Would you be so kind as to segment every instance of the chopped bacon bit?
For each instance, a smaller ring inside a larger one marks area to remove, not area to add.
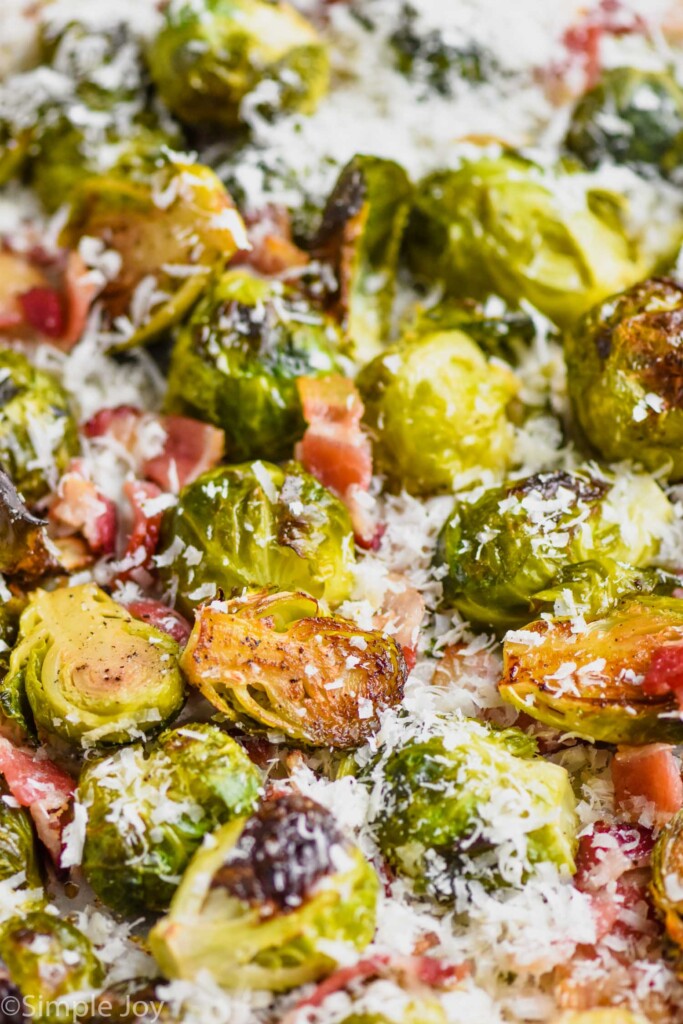
[[[674,695],[680,707],[683,708],[683,644],[671,644],[660,648],[654,652],[643,682],[643,693],[647,696],[664,696],[670,694]]]
[[[34,753],[18,748],[5,738],[0,738],[0,772],[4,777],[11,795],[22,806],[29,808],[39,836],[58,866],[62,846],[61,837],[69,811],[76,783],[68,774],[58,767],[40,752]]]
[[[184,646],[191,632],[191,627],[189,623],[181,614],[159,601],[151,599],[141,599],[130,603],[126,606],[131,615],[146,622],[168,634],[182,646]]]
[[[470,651],[468,644],[463,643],[451,644],[444,649],[442,658],[437,662],[432,679],[433,685],[444,687],[457,687],[466,684],[469,679],[488,680],[493,684],[500,679],[502,670],[500,659],[496,655],[493,650],[486,648]]]
[[[25,322],[43,335],[51,339],[58,339],[63,335],[66,321],[63,301],[56,289],[49,287],[35,287],[19,295],[19,300]]]
[[[618,881],[626,872],[648,866],[654,843],[654,837],[651,829],[638,824],[609,824],[605,822],[596,822],[589,831],[580,837],[576,858],[577,869],[574,878],[575,887],[584,892],[601,891],[608,883]]]
[[[79,341],[83,334],[91,306],[99,290],[99,286],[77,252],[73,251],[68,254],[64,282],[66,305],[66,320],[60,339],[60,347],[67,352]]]
[[[286,207],[273,204],[268,204],[256,213],[245,217],[251,249],[238,252],[232,259],[231,264],[247,264],[264,276],[276,276],[293,269],[305,266],[309,261],[309,255],[293,243],[290,216]]]
[[[377,628],[385,630],[401,645],[408,670],[412,670],[416,663],[416,653],[420,627],[425,613],[425,603],[419,591],[408,583],[406,579],[395,574],[391,574],[387,581],[388,585],[384,595],[380,612],[375,616],[374,623]]]
[[[139,426],[144,414],[141,410],[133,406],[124,405],[115,407],[99,409],[83,426],[83,433],[89,438],[108,436],[120,443],[127,451],[134,452],[137,443]]]
[[[7,330],[20,327],[24,321],[24,315],[20,301],[20,296],[33,288],[44,287],[48,283],[43,273],[23,256],[0,249],[0,330]]]
[[[166,435],[162,453],[146,461],[141,468],[144,476],[160,486],[163,490],[177,493],[185,485],[192,482],[203,473],[219,464],[225,452],[225,436],[223,431],[213,426],[191,418],[171,415],[159,418]]]
[[[86,477],[79,459],[73,461],[69,470],[60,480],[56,499],[49,509],[49,519],[52,524],[82,534],[94,554],[110,554],[114,552],[116,542],[117,522],[117,512],[115,503],[101,493],[93,482]]]
[[[148,503],[164,493],[154,484],[135,480],[124,483],[124,493],[131,505],[133,513],[133,523],[117,578],[125,580],[131,579],[142,585],[148,584],[153,570],[153,557],[157,548],[163,515],[163,510],[153,512],[149,511]]]
[[[683,805],[683,782],[678,764],[673,755],[673,747],[662,743],[655,743],[640,747],[620,747],[612,760],[611,769],[615,795],[615,808],[629,820],[637,821],[645,814],[652,813],[654,822],[659,825],[665,824]]]

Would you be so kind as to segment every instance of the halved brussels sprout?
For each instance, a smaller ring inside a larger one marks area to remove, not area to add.
[[[83,857],[83,872],[99,899],[122,913],[166,909],[186,867],[205,834],[231,819],[250,813],[256,804],[261,784],[260,772],[236,742],[212,724],[193,723],[164,731],[149,749],[140,744],[118,751],[104,759],[87,765],[78,786],[78,802],[88,810]]]
[[[538,863],[551,862],[564,874],[575,871],[573,856],[578,825],[574,797],[566,769],[533,756],[534,743],[516,729],[497,732],[473,720],[448,720],[440,733],[412,738],[385,756],[372,771],[374,823],[381,852],[398,872],[414,880],[416,890],[444,900],[452,900],[457,880],[476,879],[488,886],[521,885]]]
[[[33,504],[55,488],[59,478],[79,449],[77,425],[70,409],[67,393],[50,373],[36,369],[23,354],[9,349],[0,349],[0,464],[8,474],[26,502]]]
[[[626,568],[618,566],[620,575],[630,567],[647,567],[656,556],[662,535],[672,518],[672,506],[651,476],[621,473],[617,479],[593,466],[570,473],[561,471],[541,474],[462,497],[441,532],[434,561],[449,570],[443,581],[445,596],[471,621],[501,629],[524,624],[531,616],[535,598],[549,598],[548,588],[571,583],[566,574],[581,563],[594,562],[614,567],[616,563],[626,563]]]
[[[178,665],[179,646],[169,635],[134,617],[93,583],[50,591],[34,590],[20,620],[19,638],[11,656],[8,674],[0,688],[0,702],[3,714],[31,734],[34,730],[81,746],[123,744],[151,732],[157,732],[177,714],[184,701],[184,684]]]
[[[495,293],[514,305],[525,299],[558,324],[570,323],[597,302],[643,278],[651,268],[629,240],[620,221],[619,197],[589,188],[579,175],[546,171],[524,159],[510,154],[495,158],[483,158],[462,164],[458,170],[436,171],[418,185],[408,235],[408,253],[414,274],[430,286],[441,279],[451,294],[479,299]]]
[[[212,170],[178,154],[162,150],[106,173],[86,178],[75,192],[70,215],[61,235],[61,243],[75,249],[83,236],[98,238],[121,257],[121,267],[116,277],[108,283],[100,296],[107,314],[123,339],[114,343],[117,349],[145,343],[177,322],[200,296],[214,271],[222,267],[238,248],[246,245],[245,227],[227,192]]]
[[[654,596],[634,596],[621,602],[614,611],[576,631],[569,619],[542,619],[508,635],[504,642],[504,667],[500,690],[501,696],[527,715],[567,733],[574,733],[586,739],[617,744],[643,744],[659,741],[683,742],[683,716],[673,693],[654,695],[643,692],[643,679],[657,650],[683,641],[683,600]]]
[[[513,428],[506,415],[506,407],[517,391],[517,380],[508,368],[498,363],[489,363],[479,348],[463,330],[449,330],[409,336],[404,342],[379,355],[361,371],[357,381],[366,409],[365,418],[373,431],[374,465],[395,486],[421,495],[451,489],[457,477],[466,472],[505,469],[510,461],[513,442]]]
[[[378,631],[365,631],[344,618],[321,615],[317,601],[301,593],[270,593],[266,591],[241,599],[204,606],[198,610],[193,630],[180,663],[190,683],[198,688],[213,706],[244,727],[279,731],[291,738],[311,745],[341,748],[360,746],[379,726],[379,713],[401,702],[407,669],[401,649],[393,639]]]
[[[281,991],[301,985],[332,972],[336,965],[334,948],[361,951],[373,938],[379,883],[374,870],[356,847],[343,837],[330,813],[306,797],[293,794],[265,801],[252,817],[227,824],[217,831],[194,857],[171,904],[170,914],[151,929],[150,947],[163,973],[170,978],[194,979],[205,970],[223,987]]]
[[[337,355],[339,336],[335,324],[279,282],[264,280],[244,270],[230,270],[218,278],[179,333],[172,356],[165,405],[170,411],[183,413],[221,426],[228,439],[228,451],[234,460],[263,457],[278,460],[290,456],[295,442],[302,436],[305,427],[296,382],[300,376],[313,377],[339,372]]]
[[[204,124],[235,126],[243,119],[245,101],[257,103],[260,112],[271,116],[283,112],[313,113],[328,86],[329,66],[326,49],[313,27],[294,7],[282,0],[173,0],[165,8],[165,23],[151,44],[148,55],[151,74],[162,98],[171,111],[189,125]]]
[[[400,245],[408,215],[412,186],[404,170],[394,161],[358,154],[344,168],[328,200],[312,247],[316,256],[332,263],[337,283],[335,310],[343,326],[352,353],[361,365],[381,351],[389,333]]]
[[[351,593],[354,546],[351,522],[345,505],[294,462],[283,468],[259,461],[235,466],[221,467],[204,474],[181,491],[179,503],[165,514],[157,559],[160,577],[174,590],[177,606],[187,612],[221,592],[230,595],[245,588],[277,587],[286,590],[300,589],[335,606]]]
[[[18,887],[22,891],[22,911],[37,909],[44,903],[43,883],[40,870],[31,818],[25,808],[13,806],[0,794],[0,881],[22,877]],[[25,905],[23,902],[25,892]]]
[[[679,811],[671,821],[664,827],[655,844],[651,859],[652,878],[650,890],[656,908],[663,920],[667,935],[675,947],[679,972],[683,977],[683,811]]]
[[[12,981],[18,988],[31,1011],[31,1020],[39,1024],[63,1024],[74,1020],[74,1011],[70,996],[99,987],[104,979],[104,970],[89,941],[75,926],[66,920],[43,911],[35,911],[13,919],[0,933],[0,955],[8,970]]]
[[[520,358],[528,349],[535,336],[536,330],[532,317],[528,313],[503,306],[497,299],[494,311],[485,304],[466,299],[445,299],[430,307],[424,308],[418,305],[409,324],[410,333],[422,335],[455,331],[463,332],[489,357],[496,357],[514,365],[519,362]]]
[[[641,171],[653,170],[668,174],[678,166],[683,148],[683,91],[670,72],[645,70],[631,67],[618,67],[604,70],[600,81],[579,100],[574,110],[565,140],[565,148],[590,168],[595,168],[605,160],[632,166]]]
[[[635,459],[652,468],[667,468],[672,479],[683,478],[683,392],[678,384],[683,374],[683,354],[680,343],[683,320],[683,289],[671,279],[648,279],[609,299],[588,312],[565,336],[565,351],[568,373],[568,388],[576,418],[590,444],[608,460]]]
[[[0,468],[0,573],[7,576],[17,575],[26,580],[34,579],[42,575],[51,568],[55,567],[54,559],[48,548],[47,536],[45,530],[46,521],[38,518],[30,512],[20,497],[14,485],[7,474]]]

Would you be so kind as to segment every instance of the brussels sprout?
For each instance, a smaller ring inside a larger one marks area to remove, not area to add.
[[[99,987],[104,979],[104,970],[89,941],[76,927],[67,921],[43,911],[36,911],[13,919],[0,934],[0,954],[9,972],[12,981],[19,989],[36,1024],[54,1024],[73,1021],[74,1017],[73,1007],[69,1000],[70,995]]]
[[[567,151],[578,157],[588,168],[595,168],[606,159],[618,164],[630,165],[641,171],[653,169],[668,174],[678,166],[683,136],[683,91],[668,71],[651,71],[627,67],[605,69],[600,81],[581,98],[574,109],[565,141]]]
[[[620,474],[618,480],[594,468],[541,474],[462,497],[442,530],[437,547],[436,564],[448,568],[443,583],[445,596],[471,621],[501,629],[526,623],[530,616],[534,599],[558,583],[566,583],[561,574],[583,562],[622,563],[635,567],[648,567],[658,551],[660,538],[672,516],[672,506],[651,476]]]
[[[562,767],[529,755],[527,737],[513,729],[498,733],[473,720],[456,720],[444,723],[442,732],[410,739],[388,754],[372,772],[376,835],[383,855],[398,872],[414,880],[416,890],[444,900],[452,900],[458,879],[476,879],[487,886],[520,885],[539,862],[552,862],[564,873],[574,872],[573,854],[578,823],[569,775]]]
[[[0,703],[5,716],[29,730],[85,746],[97,744],[122,744],[147,733],[157,731],[177,714],[184,701],[184,685],[177,662],[179,647],[169,635],[134,617],[93,583],[51,591],[35,590],[21,618],[19,638],[10,658],[9,672],[0,688]]]
[[[56,486],[59,477],[79,450],[77,425],[70,410],[68,396],[57,380],[49,373],[35,369],[23,354],[7,349],[0,349],[0,463],[9,475],[25,501],[32,505]]]
[[[162,98],[172,112],[189,125],[204,124],[235,126],[243,119],[245,101],[257,103],[260,112],[271,116],[283,112],[312,113],[327,90],[329,77],[329,65],[326,49],[311,24],[284,0],[173,0],[165,9],[165,23],[151,44],[148,55],[151,74]]]
[[[638,569],[604,556],[599,559],[576,563],[563,567],[549,586],[535,594],[531,602],[533,612],[538,615],[553,613],[597,618],[611,611],[623,598],[634,595],[656,594],[666,596],[674,596],[681,583],[680,577],[659,568]]]
[[[315,256],[332,263],[338,285],[335,301],[335,310],[344,328],[352,354],[363,364],[381,351],[389,331],[400,245],[409,210],[412,186],[404,170],[395,162],[371,156],[357,155],[344,168],[327,202],[319,229],[312,243]]]
[[[44,528],[46,523],[31,513],[23,502],[8,475],[0,468],[0,573],[7,576],[17,575],[26,580],[34,579],[54,567],[54,562],[48,546]]]
[[[40,870],[31,818],[24,808],[12,806],[0,795],[0,882],[12,879],[19,881],[18,889],[21,893],[21,910],[36,909],[44,903],[43,883]]]
[[[635,459],[652,468],[667,468],[673,480],[683,478],[683,395],[678,383],[683,372],[683,357],[680,346],[681,325],[683,321],[683,289],[671,280],[651,279],[642,282],[590,310],[565,336],[565,350],[568,372],[568,388],[576,418],[591,445],[608,460]]]
[[[146,342],[178,321],[198,299],[215,269],[221,268],[240,246],[247,245],[244,225],[223,185],[210,169],[171,152],[162,151],[145,159],[120,166],[112,171],[85,179],[74,194],[71,212],[60,239],[63,244],[75,249],[82,237],[97,237],[122,258],[118,275],[107,284],[100,297],[108,316],[123,338],[115,347],[126,348]]]
[[[457,331],[465,333],[486,355],[501,358],[512,364],[516,364],[528,349],[534,338],[536,331],[532,317],[523,311],[506,308],[496,300],[494,313],[487,305],[468,300],[446,299],[429,308],[418,307],[409,329],[411,333],[420,334]]]
[[[400,648],[393,639],[378,631],[367,631],[340,617],[320,616],[318,602],[301,593],[270,593],[266,591],[230,602],[204,606],[198,611],[193,630],[180,663],[190,683],[198,688],[212,705],[245,728],[259,727],[284,733],[288,737],[315,746],[343,748],[359,746],[379,727],[379,713],[401,701],[407,668]]]
[[[267,281],[242,270],[232,270],[219,277],[180,332],[171,358],[166,405],[170,411],[183,413],[213,423],[227,432],[229,454],[236,459],[266,457],[278,460],[290,456],[294,443],[302,436],[305,426],[296,384],[297,377],[338,373],[339,365],[336,352],[338,337],[334,324],[276,281]]]
[[[620,221],[619,198],[603,192],[591,191],[579,175],[546,171],[514,155],[464,162],[459,169],[434,172],[418,186],[408,234],[408,254],[414,274],[430,286],[440,278],[451,294],[479,298],[496,293],[514,305],[525,299],[560,325],[574,320],[595,303],[643,278],[650,268],[628,240]]]
[[[259,461],[214,469],[182,489],[178,504],[164,515],[157,558],[160,577],[174,589],[177,607],[187,612],[222,590],[227,596],[246,587],[257,588],[273,586],[286,590],[300,589],[335,606],[350,596],[355,550],[351,522],[345,505],[294,462],[283,468]]]
[[[670,693],[654,695],[643,692],[643,678],[656,651],[672,642],[680,642],[683,637],[683,602],[675,598],[651,596],[625,598],[608,616],[594,620],[577,632],[568,619],[542,619],[508,635],[504,642],[504,669],[500,687],[501,697],[529,716],[564,732],[574,733],[586,739],[617,744],[644,744],[657,741],[683,742],[683,724],[675,697]]]
[[[396,68],[406,76],[426,85],[433,91],[448,98],[456,93],[458,80],[479,84],[487,81],[496,68],[496,63],[491,53],[476,43],[456,45],[448,41],[445,30],[421,30],[417,11],[411,3],[402,3],[400,11],[398,28],[389,36],[389,43],[394,51]]]
[[[482,352],[463,330],[449,330],[410,336],[405,342],[378,356],[360,372],[357,383],[365,404],[365,418],[374,433],[374,467],[396,486],[418,494],[452,489],[458,475],[471,471],[505,469],[510,461],[513,441],[513,429],[506,415],[506,406],[517,391],[517,381],[511,371],[501,364],[488,363]]]
[[[676,949],[676,955],[679,962],[679,974],[683,974],[683,811],[679,811],[671,821],[664,827],[655,844],[651,859],[652,878],[650,888],[655,907],[663,919],[667,935]]]
[[[163,973],[170,978],[194,979],[201,971],[208,971],[222,987],[281,991],[301,985],[332,972],[336,965],[332,950],[336,944],[360,951],[371,941],[374,931],[379,882],[373,868],[339,830],[331,814],[308,798],[294,794],[265,801],[253,816],[222,826],[194,857],[171,904],[170,913],[151,930],[150,947]]]
[[[78,801],[88,810],[82,866],[85,876],[100,900],[117,910],[131,912],[166,909],[187,864],[206,833],[229,820],[250,813],[256,803],[261,782],[260,774],[239,745],[213,724],[192,724],[166,730],[147,751],[142,744],[126,748],[86,767],[79,784]]]

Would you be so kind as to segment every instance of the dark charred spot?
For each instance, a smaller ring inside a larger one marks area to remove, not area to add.
[[[609,329],[603,329],[596,334],[595,341],[595,345],[599,358],[604,361],[608,359],[612,349],[612,331]]]
[[[314,885],[334,869],[332,851],[335,846],[344,845],[344,840],[331,814],[309,798],[296,794],[288,794],[275,799],[265,800],[246,825],[229,861],[218,870],[212,881],[212,888],[224,888],[230,895],[262,909],[265,914],[290,912],[301,905]]]
[[[533,492],[538,493],[543,500],[550,500],[556,498],[560,489],[569,490],[574,494],[576,502],[592,502],[600,500],[609,489],[607,482],[592,477],[575,475],[562,471],[551,473],[534,474],[516,485],[510,488],[509,493],[518,496],[528,495]]]
[[[354,217],[361,211],[367,192],[365,177],[363,170],[359,167],[351,166],[341,177],[329,198],[323,214],[322,222],[313,243],[313,248],[316,249],[327,246],[342,230],[348,221]]]
[[[5,406],[19,395],[22,389],[17,386],[9,376],[0,381],[0,408]]]

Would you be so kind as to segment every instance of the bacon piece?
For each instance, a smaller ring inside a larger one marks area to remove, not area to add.
[[[117,576],[121,580],[131,579],[142,585],[147,585],[150,581],[153,568],[153,557],[157,548],[163,515],[163,509],[158,511],[150,511],[149,504],[164,493],[154,484],[135,480],[126,482],[123,489],[133,511],[133,524]]]
[[[126,606],[131,615],[144,621],[166,633],[178,642],[181,646],[185,645],[191,632],[191,627],[189,623],[181,614],[159,601],[152,599],[142,599],[131,602]]]
[[[375,627],[386,631],[401,645],[408,670],[412,670],[416,663],[416,654],[420,628],[425,612],[425,603],[419,591],[408,583],[406,579],[392,573],[388,579],[388,586],[384,594],[381,610],[374,618]]]
[[[184,486],[220,462],[224,454],[225,436],[223,431],[213,426],[191,418],[172,415],[162,416],[146,414],[131,405],[99,410],[82,428],[88,438],[107,436],[113,438],[133,457],[136,472],[157,484],[164,490],[176,493]],[[140,455],[142,435],[151,425],[158,426],[160,452],[148,458]]]
[[[142,469],[144,476],[160,486],[163,490],[178,493],[181,488],[190,483],[203,473],[220,463],[225,451],[225,436],[223,431],[213,426],[191,418],[169,415],[160,418],[160,422],[167,435],[162,453],[144,462]]]
[[[117,522],[117,512],[115,503],[101,493],[93,482],[88,479],[79,460],[74,460],[69,470],[60,480],[56,499],[52,504],[48,513],[50,522],[59,527],[65,527],[73,533],[79,533],[85,538],[91,551],[96,554],[110,554],[114,552],[116,542]]]
[[[0,772],[4,777],[10,793],[20,805],[28,808],[34,821],[38,835],[50,853],[55,863],[59,865],[62,843],[62,833],[69,812],[76,783],[70,776],[39,752],[33,753],[14,746],[9,740],[0,737]]]
[[[61,337],[64,331],[66,318],[62,298],[56,289],[47,286],[31,288],[19,296],[19,302],[22,310],[24,322],[44,336],[53,340]]]
[[[265,276],[277,276],[293,269],[304,267],[309,261],[309,255],[293,243],[290,215],[286,207],[274,204],[268,204],[256,212],[245,217],[251,249],[237,252],[231,261],[231,265],[246,264]]]
[[[0,330],[7,330],[20,327],[24,319],[24,315],[20,300],[21,295],[35,288],[43,287],[46,283],[46,279],[43,273],[23,256],[9,252],[0,250]]]
[[[640,747],[620,747],[612,760],[611,771],[615,794],[615,807],[627,820],[638,821],[643,814],[652,811],[654,823],[664,825],[683,805],[683,780],[671,746],[659,742]]]
[[[68,255],[64,280],[64,284],[66,304],[66,321],[61,335],[59,339],[60,343],[59,347],[66,351],[70,350],[80,339],[84,331],[91,306],[100,289],[100,285],[96,281],[93,275],[88,269],[79,254],[75,251],[71,251]]]
[[[654,843],[653,830],[638,824],[609,824],[605,822],[596,822],[589,831],[580,837],[576,857],[576,872],[574,876],[574,885],[583,892],[600,891],[611,882],[617,881],[627,872],[648,866]]]
[[[683,644],[670,644],[655,650],[643,681],[643,693],[647,696],[663,696],[671,693],[675,696],[679,706],[683,709]]]

